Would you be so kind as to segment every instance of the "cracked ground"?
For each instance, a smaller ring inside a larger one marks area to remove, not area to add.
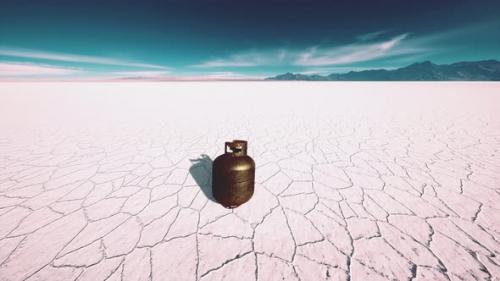
[[[500,280],[500,83],[360,83],[200,82],[196,83],[5,83],[0,85],[0,280]],[[250,155],[257,162],[255,194],[249,202],[235,209],[225,209],[211,198],[211,161],[223,152],[225,140],[248,139]]]

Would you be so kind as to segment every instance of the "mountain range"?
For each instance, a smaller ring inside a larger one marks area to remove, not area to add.
[[[334,73],[327,75],[320,75],[314,74],[312,75],[288,73],[267,78],[265,80],[271,80],[288,81],[292,80],[309,81],[500,81],[500,61],[494,60],[484,60],[482,61],[475,61],[459,62],[451,64],[435,64],[429,61],[420,62],[392,70],[378,69],[359,71],[352,71],[340,74]]]

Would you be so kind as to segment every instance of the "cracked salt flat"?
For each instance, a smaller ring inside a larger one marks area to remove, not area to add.
[[[500,280],[500,83],[254,83],[66,83],[0,84],[0,280]],[[236,138],[248,139],[250,153],[257,163],[255,196],[246,204],[234,210],[225,209],[210,199],[210,161],[223,152],[223,143]]]

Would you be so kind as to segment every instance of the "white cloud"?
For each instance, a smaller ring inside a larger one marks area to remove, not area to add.
[[[121,77],[142,78],[161,78],[166,76],[171,72],[167,71],[122,71],[118,72],[112,72],[107,74],[107,76],[117,77],[117,78]]]
[[[0,81],[16,81],[20,80],[33,81],[206,81],[229,80],[259,80],[265,78],[265,76],[259,75],[250,75],[234,72],[207,72],[196,74],[173,74],[168,71],[119,71],[99,73],[93,73],[79,69],[40,64],[11,62],[0,62]]]
[[[282,49],[278,51],[278,59],[281,63],[282,62],[286,59],[288,53],[287,50]]]
[[[274,58],[269,54],[265,54],[261,52],[251,51],[245,53],[235,54],[223,59],[215,59],[209,60],[193,66],[191,67],[202,68],[208,68],[231,67],[250,67],[264,65],[269,64]]]
[[[258,75],[251,75],[234,72],[210,72],[208,73],[196,73],[177,75],[173,75],[162,77],[157,79],[153,78],[149,79],[150,80],[175,81],[229,81],[234,80],[232,81],[247,80],[261,80],[268,76]]]
[[[407,32],[384,41],[375,41],[371,40],[386,32],[387,31],[379,31],[373,33],[362,35],[363,39],[347,45],[332,47],[322,47],[318,46],[310,47],[304,50],[293,50],[279,49],[263,50],[259,51],[253,50],[230,55],[224,58],[217,58],[203,62],[191,67],[204,68],[219,68],[269,66],[307,66],[314,67],[329,66],[348,65],[353,63],[369,61],[393,56],[404,55],[415,55],[425,50],[416,44],[403,44],[408,36]]]
[[[237,80],[260,80],[268,76],[256,75],[250,75],[233,72],[211,72],[183,74],[173,74],[168,72],[142,71],[134,71],[128,72],[115,72],[107,73],[102,75],[80,78],[77,80],[104,81],[200,81]]]
[[[180,81],[184,80],[188,81],[215,80],[253,80],[266,78],[265,76],[259,75],[251,75],[227,71],[217,71],[194,73],[172,73],[168,71],[120,71],[118,72],[110,72],[96,77],[104,80],[115,79],[124,79],[126,80],[131,79],[139,81],[141,80],[154,81]]]
[[[62,76],[76,74],[80,73],[80,70],[71,68],[67,68],[54,66],[24,63],[12,63],[8,62],[6,63],[0,62],[0,77],[15,77],[38,76]]]
[[[387,33],[389,31],[385,30],[381,30],[379,31],[378,31],[362,34],[356,37],[357,40],[362,41],[367,41],[372,40],[379,37],[383,34]]]
[[[253,67],[267,65],[274,65],[286,63],[288,57],[293,56],[293,54],[288,50],[281,48],[282,49],[259,50],[252,50],[244,52],[233,54],[225,58],[219,58],[213,59],[191,66],[197,68],[214,68],[237,67]]]
[[[424,60],[440,52],[449,52],[451,47],[441,44],[453,38],[461,38],[485,28],[499,25],[499,22],[490,22],[477,25],[461,27],[451,30],[446,30],[430,34],[417,36],[404,33],[385,40],[392,31],[388,30],[381,30],[359,35],[353,39],[353,43],[337,46],[313,46],[303,49],[277,49],[251,50],[209,60],[193,66],[194,67],[222,69],[227,68],[250,67],[264,66],[301,67],[315,68],[320,67],[346,67],[358,63],[384,60],[386,66],[388,61],[395,67],[405,63],[412,63],[420,60]]]
[[[215,60],[210,60],[193,66],[193,67],[204,68],[208,68],[227,67],[246,67],[257,66],[260,64],[259,63],[252,61],[235,60],[229,59],[213,59]]]
[[[129,61],[106,57],[94,56],[89,56],[73,54],[49,52],[37,50],[19,49],[0,47],[0,55],[4,56],[20,58],[39,59],[45,60],[70,62],[92,64],[122,66],[156,69],[167,69],[166,67],[158,65],[152,64],[141,63]]]
[[[348,45],[326,49],[312,48],[300,54],[298,58],[295,62],[296,65],[307,66],[316,66],[341,65],[372,60],[382,58],[391,55],[402,54],[406,52],[410,52],[410,50],[397,50],[395,47],[399,45],[409,34],[403,34],[386,41],[371,43],[356,43]]]
[[[264,76],[256,75],[248,75],[239,73],[231,72],[214,72],[205,74],[196,77],[202,77],[207,79],[208,80],[226,79],[229,80],[239,80],[252,79],[250,80],[257,79],[261,79],[265,78]],[[192,76],[195,77],[197,76]]]

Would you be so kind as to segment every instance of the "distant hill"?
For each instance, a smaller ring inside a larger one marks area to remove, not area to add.
[[[288,73],[265,79],[270,80],[289,81],[293,80],[308,81],[500,81],[500,62],[496,60],[485,60],[483,61],[461,62],[450,64],[446,64],[440,65],[427,61],[412,64],[408,66],[392,70],[379,69],[360,71],[353,71],[341,74],[332,74],[324,76],[320,75],[309,75]]]

